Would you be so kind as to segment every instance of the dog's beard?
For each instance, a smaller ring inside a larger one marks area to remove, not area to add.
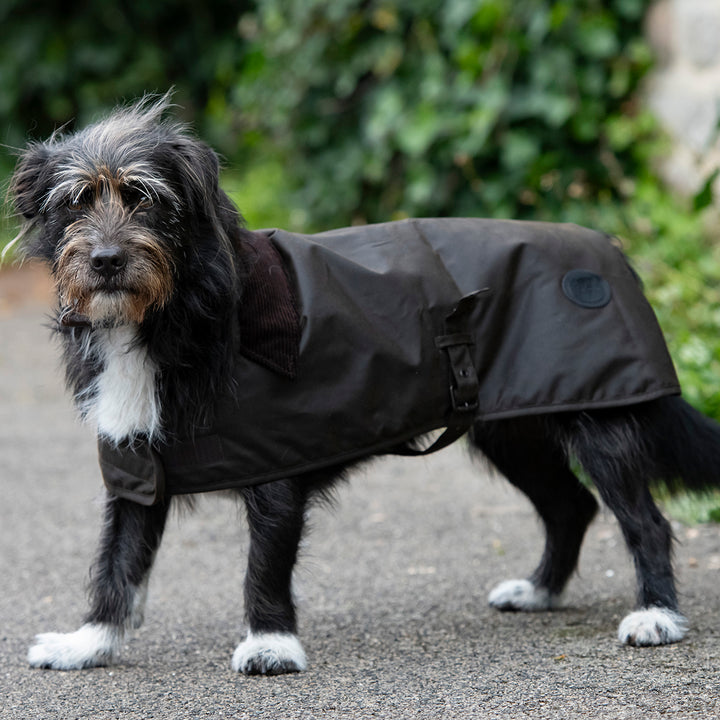
[[[58,293],[65,318],[73,317],[69,324],[118,325],[142,322],[149,310],[162,308],[170,298],[173,290],[172,264],[164,250],[149,237],[138,237],[126,245],[128,257],[127,266],[115,276],[106,280],[91,269],[90,255],[93,245],[80,237],[73,239],[65,245],[54,270]]]
[[[112,326],[123,325],[131,323],[141,324],[148,309],[156,304],[126,291],[101,291],[92,292],[88,297],[69,306],[78,318],[86,318],[89,323],[95,325]]]

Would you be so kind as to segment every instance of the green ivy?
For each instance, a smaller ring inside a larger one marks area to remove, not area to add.
[[[0,142],[5,147],[23,147],[28,137],[45,138],[54,130],[69,123],[83,125],[120,102],[133,100],[147,92],[163,92],[175,85],[179,114],[196,122],[199,130],[223,152],[236,151],[237,143],[226,100],[229,87],[236,82],[243,60],[244,46],[236,30],[239,17],[252,6],[250,0],[158,0],[154,2],[126,2],[122,0],[79,0],[69,3],[64,0],[3,0],[0,4]],[[0,172],[9,173],[13,159],[11,153],[0,153]]]
[[[235,104],[242,109],[245,125],[268,136],[286,156],[290,173],[300,186],[298,201],[319,226],[415,215],[478,215],[561,218],[566,205],[582,198],[623,197],[627,178],[636,176],[643,164],[636,145],[655,131],[632,98],[652,58],[642,38],[642,19],[647,3],[637,0],[590,1],[560,0],[451,0],[441,3],[422,0],[266,0],[240,25],[253,29],[246,37],[254,49],[254,61],[236,88]]]

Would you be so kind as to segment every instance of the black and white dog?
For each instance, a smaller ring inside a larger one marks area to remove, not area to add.
[[[169,100],[141,100],[77,134],[57,134],[46,142],[31,144],[20,156],[10,191],[25,224],[17,240],[23,255],[47,260],[56,282],[59,301],[58,328],[63,344],[68,384],[82,414],[112,446],[165,442],[169,436],[188,436],[205,425],[219,394],[243,392],[232,376],[233,359],[238,347],[238,308],[249,300],[243,284],[248,272],[244,249],[253,237],[219,186],[216,154],[165,115]],[[632,645],[657,645],[681,640],[687,621],[679,614],[671,560],[671,530],[648,492],[652,480],[682,478],[689,486],[717,485],[720,465],[720,428],[677,397],[661,397],[647,402],[575,412],[567,411],[475,422],[469,433],[470,444],[529,497],[544,522],[547,542],[540,563],[528,579],[504,581],[490,593],[489,603],[498,609],[533,611],[553,608],[575,567],[583,536],[598,507],[595,499],[570,470],[568,457],[575,457],[592,479],[602,499],[617,516],[637,570],[639,607],[619,625],[619,641]],[[236,489],[246,506],[251,540],[245,588],[245,610],[249,633],[233,653],[232,668],[248,674],[298,672],[306,667],[306,656],[296,634],[296,615],[290,583],[309,502],[327,492],[344,471],[342,462],[294,477]],[[170,495],[148,505],[108,493],[103,533],[91,580],[91,607],[81,628],[70,634],[40,634],[28,655],[33,667],[75,669],[107,664],[117,656],[125,632],[142,622],[148,580],[171,504]],[[313,433],[310,427],[287,429],[288,433]]]

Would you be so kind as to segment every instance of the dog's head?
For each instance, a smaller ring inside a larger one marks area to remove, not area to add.
[[[141,322],[149,311],[161,309],[172,299],[183,272],[194,266],[199,273],[203,258],[232,266],[232,251],[227,229],[239,219],[226,196],[218,189],[218,161],[212,150],[189,135],[184,127],[163,117],[170,101],[168,97],[142,100],[73,135],[54,134],[47,142],[31,144],[21,155],[11,182],[10,194],[25,224],[17,240],[22,255],[41,258],[51,265],[65,322],[112,323]]]

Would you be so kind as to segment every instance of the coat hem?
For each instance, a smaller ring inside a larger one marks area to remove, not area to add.
[[[218,491],[263,484],[286,479],[300,479],[303,475],[322,469],[354,463],[378,454],[404,454],[396,450],[409,441],[425,434],[445,428],[445,424],[434,424],[429,427],[423,427],[390,441],[382,441],[362,448],[302,464],[289,468],[243,478],[227,478],[217,482],[205,482],[201,484],[184,486],[180,483],[174,483],[171,478],[166,478],[165,494],[170,495],[179,495]],[[603,401],[579,401],[575,403],[519,408],[513,410],[477,414],[473,422],[479,422],[506,419],[523,416],[625,407],[669,396],[681,394],[680,386],[673,385],[626,398]]]

